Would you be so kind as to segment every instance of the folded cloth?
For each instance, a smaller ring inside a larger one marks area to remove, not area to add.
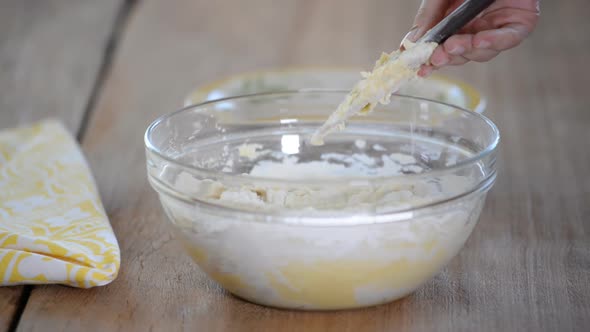
[[[0,285],[31,284],[61,284],[84,288],[108,284],[117,276],[120,263],[120,249],[99,197],[93,178],[76,141],[62,125],[55,121],[46,121],[30,127],[0,131]]]

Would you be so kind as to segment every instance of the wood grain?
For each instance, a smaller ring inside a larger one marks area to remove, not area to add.
[[[11,325],[16,311],[18,306],[22,291],[22,287],[8,287],[0,289],[0,331],[7,331]]]
[[[63,121],[73,133],[78,133],[88,101],[93,89],[102,61],[104,53],[120,3],[120,0],[92,1],[64,0],[35,1],[31,0],[18,1],[0,0],[0,129],[23,125],[49,117],[56,117]],[[16,309],[23,287],[0,288],[0,331],[8,330]]]
[[[590,122],[587,60],[590,50],[588,36],[574,33],[590,30],[590,23],[579,9],[587,5],[585,0],[543,2],[545,15],[537,32],[525,43],[488,64],[471,64],[448,73],[475,83],[489,98],[488,115],[495,120],[503,133],[500,179],[491,193],[479,224],[464,249],[439,276],[405,299],[387,305],[355,311],[324,313],[307,313],[269,309],[238,300],[226,294],[193,265],[174,242],[156,197],[145,180],[142,134],[152,119],[179,106],[185,94],[196,85],[229,74],[264,67],[297,64],[362,64],[369,68],[379,51],[393,49],[411,23],[416,3],[385,0],[361,1],[285,1],[279,6],[273,1],[168,1],[146,0],[140,3],[131,19],[104,90],[99,99],[83,143],[122,250],[123,260],[120,277],[108,286],[87,291],[50,285],[34,289],[19,326],[21,331],[104,331],[108,330],[299,331],[523,331],[584,331],[590,324],[590,151]]]
[[[0,0],[0,128],[30,123],[48,117],[55,117],[63,120],[69,129],[77,131],[103,59],[104,53],[121,0],[91,1],[60,0],[42,1],[27,0],[21,1]]]

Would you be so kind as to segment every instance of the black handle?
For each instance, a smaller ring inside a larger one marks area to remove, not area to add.
[[[457,8],[437,24],[437,25],[427,32],[421,40],[427,42],[435,42],[439,44],[443,43],[447,39],[463,27],[495,1],[493,0],[466,0]]]

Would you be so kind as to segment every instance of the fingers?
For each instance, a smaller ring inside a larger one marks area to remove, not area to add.
[[[433,70],[450,65],[460,65],[470,61],[481,62],[489,61],[501,52],[519,45],[533,30],[538,22],[539,12],[539,0],[497,0],[485,11],[483,15],[472,21],[461,30],[459,34],[452,36],[444,43],[435,49],[430,59],[430,64],[422,67],[419,72],[419,76],[428,76]],[[405,38],[414,42],[420,38],[424,33],[442,19],[447,11],[452,10],[452,5],[461,1],[443,0],[423,0],[414,22],[414,27]]]
[[[512,48],[518,45],[526,38],[529,33],[528,28],[521,24],[512,23],[514,24],[508,24],[503,27],[496,29],[481,31],[474,35],[473,40],[473,45],[479,49],[491,49],[501,51]]]
[[[469,34],[457,34],[459,35],[454,35],[447,39],[447,41],[443,45],[444,50],[451,55],[462,55],[471,52],[473,48],[472,45],[472,41],[473,35]]]
[[[540,13],[540,0],[496,0],[489,6],[489,10],[493,10],[505,8],[509,7],[510,8],[515,8],[537,13]]]
[[[450,62],[451,56],[446,52],[442,46],[438,46],[433,53],[430,58],[430,62],[432,66],[438,68],[442,67],[446,65]]]
[[[445,51],[443,47],[439,47],[433,54],[430,59],[431,64],[436,68],[438,68],[450,65],[461,65],[466,63],[470,61],[480,62],[484,62],[488,61],[492,59],[500,53],[500,51],[491,49],[474,49],[468,52],[461,54],[452,55]]]
[[[466,58],[471,61],[480,62],[486,62],[492,59],[497,56],[500,52],[501,51],[490,49],[477,49],[475,50],[474,50],[468,54],[462,55]]]
[[[462,65],[470,61],[481,62],[488,61],[498,55],[500,51],[492,48],[478,48],[476,42],[477,42],[476,35],[464,34],[451,36],[444,44],[437,47],[430,58],[431,68],[427,67],[423,67],[419,74],[421,76],[428,74],[433,70],[446,66]]]
[[[462,65],[470,60],[466,55],[473,53],[472,39],[472,35],[466,34],[462,34],[460,35],[455,35],[451,37],[442,45],[436,48],[430,59],[431,64],[435,67],[439,68],[448,65]]]
[[[449,0],[423,0],[415,18],[413,27],[405,38],[413,42],[417,41],[424,34],[444,17],[447,8],[449,4]]]
[[[470,59],[462,55],[452,55],[445,51],[443,46],[439,46],[432,55],[430,59],[431,65],[436,69],[446,66],[453,65],[461,65],[467,63]]]
[[[481,24],[471,33],[475,33],[474,45],[479,48],[489,48],[497,50],[504,50],[512,48],[519,44],[534,30],[539,18],[539,10],[537,1],[525,0],[532,8],[527,9],[521,8],[500,8],[487,13],[478,21],[488,23],[486,24]]]
[[[417,74],[419,76],[424,78],[430,76],[433,71],[434,71],[434,67],[432,66],[427,65],[423,65],[419,70]]]

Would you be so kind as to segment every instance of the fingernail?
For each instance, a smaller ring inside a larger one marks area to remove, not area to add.
[[[419,28],[417,25],[414,25],[410,30],[404,37],[403,40],[408,40],[414,42],[418,39],[417,32],[418,34]]]
[[[491,45],[491,43],[489,41],[485,40],[481,40],[476,43],[475,47],[481,49],[489,48]]]
[[[459,45],[456,45],[448,50],[448,54],[449,53],[453,55],[460,55],[464,53],[465,49],[465,48]]]
[[[423,78],[425,78],[432,74],[433,70],[433,68],[431,67],[424,67],[419,70],[418,75],[419,76]]]

